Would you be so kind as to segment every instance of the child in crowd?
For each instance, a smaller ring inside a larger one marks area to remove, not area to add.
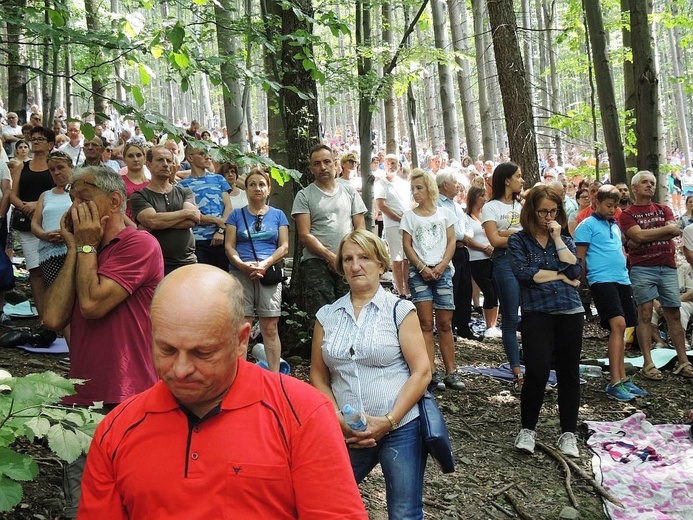
[[[608,352],[611,381],[605,390],[608,397],[620,401],[629,401],[638,396],[644,396],[648,393],[636,386],[626,375],[624,365],[624,333],[626,328],[637,325],[637,312],[633,299],[631,284],[626,266],[626,259],[623,253],[620,229],[614,218],[620,197],[618,189],[610,185],[600,187],[596,195],[597,203],[592,215],[579,224],[575,231],[575,241],[577,248],[577,255],[583,264],[583,276],[586,276],[603,327],[609,329]]]

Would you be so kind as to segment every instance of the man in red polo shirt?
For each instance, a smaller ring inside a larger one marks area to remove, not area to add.
[[[153,387],[119,406],[98,426],[87,459],[78,518],[83,520],[173,518],[198,519],[236,518],[241,519],[367,519],[332,403],[315,389],[294,378],[267,371],[244,360],[251,326],[244,321],[242,288],[232,276],[214,266],[199,264],[179,268],[165,278],[153,297],[151,312],[154,364],[161,380]],[[172,320],[172,309],[192,308],[195,319]]]

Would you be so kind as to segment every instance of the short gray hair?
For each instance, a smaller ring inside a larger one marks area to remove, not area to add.
[[[631,182],[631,186],[633,186],[639,183],[643,177],[648,176],[652,177],[654,180],[656,185],[657,180],[655,175],[651,172],[647,170],[642,170],[640,171],[639,171],[632,177]]]
[[[125,213],[127,202],[126,187],[121,175],[110,167],[104,166],[88,166],[77,168],[73,173],[69,181],[71,186],[88,175],[93,176],[95,185],[102,191],[107,194],[115,192],[120,193],[122,198],[121,213]]]
[[[456,185],[457,180],[453,171],[447,168],[439,171],[436,175],[435,179],[438,187],[442,186],[443,183],[447,182],[451,182]]]

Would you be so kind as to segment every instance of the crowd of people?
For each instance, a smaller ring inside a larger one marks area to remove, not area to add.
[[[64,404],[87,407],[99,402],[108,416],[97,428],[89,455],[65,466],[66,516],[130,518],[169,514],[220,517],[229,506],[241,517],[366,518],[357,486],[378,463],[383,469],[389,518],[423,518],[423,480],[427,457],[417,404],[425,392],[466,389],[454,357],[463,340],[498,341],[505,351],[521,404],[516,449],[533,454],[537,425],[551,368],[556,368],[560,425],[556,446],[565,456],[580,457],[576,432],[580,393],[579,369],[583,324],[594,301],[601,324],[610,331],[607,347],[611,379],[605,390],[607,397],[628,402],[648,393],[624,374],[625,329],[634,326],[646,362],[640,376],[655,382],[663,377],[652,361],[652,320],[663,314],[678,357],[673,374],[693,379],[685,333],[693,308],[693,196],[678,211],[652,201],[657,181],[649,171],[636,173],[629,185],[570,180],[552,153],[546,159],[538,186],[527,187],[517,163],[465,160],[457,168],[439,155],[426,156],[424,168],[412,168],[405,154],[374,153],[371,166],[375,173],[374,206],[383,224],[367,231],[357,153],[321,142],[310,151],[309,166],[314,181],[296,195],[290,215],[304,251],[294,271],[305,311],[314,320],[309,386],[279,372],[282,349],[278,327],[282,312],[283,258],[288,254],[290,219],[267,203],[273,183],[261,166],[240,177],[237,164],[211,162],[198,124],[188,142],[162,138],[160,143],[148,143],[138,131],[111,141],[102,134],[85,141],[78,122],[67,122],[64,143],[38,120],[25,139],[2,128],[9,160],[0,162],[1,204],[3,233],[16,230],[29,273],[34,302],[44,327],[62,332],[70,348],[70,377],[86,380]],[[250,329],[257,318],[264,343],[269,372],[246,362]],[[475,311],[486,325],[480,336],[470,327]],[[362,417],[357,427],[344,412],[353,409]],[[182,319],[179,308],[193,309],[195,319]],[[683,236],[683,254],[677,259],[675,238]],[[392,271],[392,287],[382,281]]]

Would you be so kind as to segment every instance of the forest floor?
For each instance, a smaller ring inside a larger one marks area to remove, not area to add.
[[[519,427],[520,403],[510,384],[483,376],[470,374],[463,377],[467,387],[464,391],[447,391],[438,395],[438,403],[447,421],[457,462],[456,473],[443,475],[430,458],[427,466],[424,491],[425,517],[429,519],[495,519],[520,517],[505,495],[511,494],[527,519],[557,519],[564,508],[571,505],[565,488],[565,476],[559,464],[538,448],[532,457],[519,452],[512,446]],[[608,377],[588,378],[583,386],[579,420],[580,465],[591,474],[591,454],[584,442],[586,431],[582,422],[586,420],[616,421],[627,417],[637,411],[643,411],[652,423],[685,423],[693,400],[693,382],[673,375],[666,369],[663,382],[651,382],[636,374],[636,383],[649,391],[650,395],[631,404],[608,400],[604,392]],[[38,444],[21,447],[38,458],[40,473],[36,481],[24,484],[24,499],[11,513],[0,513],[0,518],[17,519],[59,519],[62,511],[61,464],[44,446]],[[17,376],[48,370],[67,376],[67,366],[61,362],[62,355],[31,354],[17,348],[0,349],[0,367]],[[475,341],[459,340],[456,347],[458,365],[497,366],[506,361],[500,341]],[[377,467],[362,484],[360,488],[371,519],[387,519],[384,481]],[[578,502],[579,519],[606,519],[601,500],[589,485],[573,472],[572,487]],[[553,447],[559,434],[556,392],[547,392],[536,438]],[[605,332],[589,321],[584,328],[583,359],[606,357]],[[309,367],[307,361],[291,358],[294,376],[307,380]],[[31,320],[17,320],[19,325],[32,325]]]

